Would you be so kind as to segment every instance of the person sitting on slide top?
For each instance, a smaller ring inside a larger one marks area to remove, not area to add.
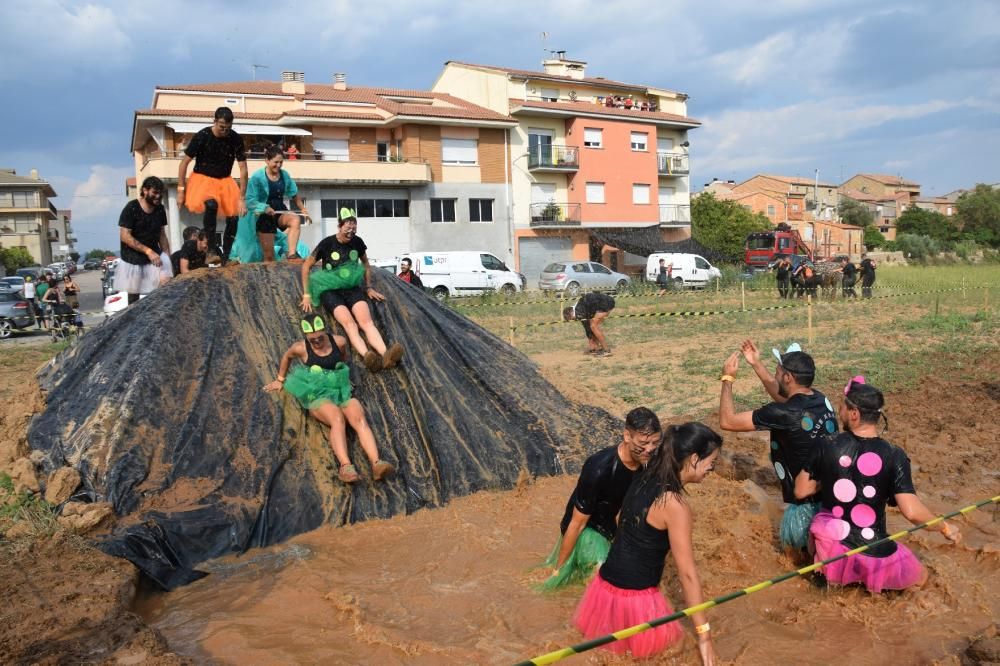
[[[822,446],[816,447],[795,480],[796,497],[809,497],[819,492],[822,509],[813,519],[810,529],[810,543],[814,549],[816,562],[835,557],[853,549],[870,544],[887,536],[885,510],[887,504],[897,505],[905,518],[915,525],[932,520],[935,516],[916,495],[911,475],[910,462],[905,452],[881,438],[878,431],[879,420],[884,417],[884,397],[878,389],[865,383],[864,377],[856,376],[847,386],[839,411],[844,430]],[[877,594],[886,589],[899,590],[924,584],[928,576],[926,569],[905,545],[890,541],[822,567],[821,572],[830,585],[862,584],[872,593]],[[942,531],[944,537],[953,543],[961,541],[960,529],[942,520],[930,529]]]
[[[574,623],[588,640],[672,614],[673,610],[660,589],[667,552],[672,554],[686,607],[700,606],[704,599],[693,552],[693,517],[691,508],[683,496],[686,484],[699,483],[713,470],[723,443],[720,435],[701,423],[694,422],[665,428],[662,444],[632,483],[623,501],[617,530],[606,560],[587,587],[574,615]],[[681,641],[683,633],[680,624],[674,621],[608,644],[604,648],[619,654],[630,652],[633,658],[650,657]],[[705,612],[692,613],[702,665],[713,666],[716,657]]]
[[[554,567],[551,575],[540,587],[544,590],[552,590],[571,583],[582,582],[590,578],[595,567],[606,559],[611,539],[615,532],[622,501],[635,475],[660,444],[661,426],[656,414],[643,406],[632,410],[627,414],[622,441],[590,456],[584,463],[576,486],[567,503],[564,515],[560,525],[561,537],[543,566]]]
[[[322,316],[314,315],[302,316],[300,324],[304,339],[291,345],[282,357],[276,379],[264,387],[269,392],[284,389],[298,400],[301,406],[320,422],[329,427],[329,443],[340,465],[338,478],[345,483],[355,483],[361,478],[348,455],[345,420],[357,433],[359,443],[370,461],[374,478],[377,482],[392,475],[395,470],[392,465],[380,459],[374,436],[368,423],[361,403],[352,396],[349,367],[346,363],[346,342],[343,337],[329,334]],[[290,364],[296,360],[300,362],[289,372]]]
[[[337,233],[322,240],[311,255],[302,263],[301,274],[303,293],[300,306],[304,312],[312,312],[316,303],[321,304],[343,328],[352,346],[362,357],[366,368],[371,372],[396,366],[403,355],[403,347],[398,343],[393,343],[388,349],[372,319],[368,299],[384,302],[384,296],[371,286],[371,268],[366,254],[367,246],[357,234],[357,221],[355,213],[347,208],[341,208]],[[311,271],[314,264],[319,264],[319,270]]]
[[[815,449],[823,446],[824,437],[837,431],[836,417],[829,399],[812,386],[816,371],[814,360],[795,343],[782,354],[777,349],[771,350],[778,361],[773,377],[769,376],[760,359],[758,350],[752,341],[746,340],[739,351],[734,352],[724,363],[720,399],[720,428],[735,432],[770,430],[770,457],[781,486],[783,498],[787,504],[779,531],[781,545],[804,554],[808,543],[809,526],[819,507],[816,499],[808,496],[797,497],[794,491],[795,478]],[[755,370],[773,401],[755,410],[736,413],[732,385],[735,380],[741,352]]]
[[[265,166],[250,176],[245,198],[247,213],[239,219],[236,239],[230,252],[230,259],[244,263],[273,261],[287,251],[287,259],[294,262],[302,260],[298,253],[300,226],[310,221],[295,182],[283,168],[284,156],[280,148],[272,144],[264,150]],[[298,213],[290,212],[285,202],[286,197],[292,202]],[[275,239],[279,231],[288,233],[286,238]]]

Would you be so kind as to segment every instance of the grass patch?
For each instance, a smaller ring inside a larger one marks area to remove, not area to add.
[[[6,474],[0,472],[0,534],[6,536],[8,531],[17,524],[27,525],[27,535],[22,530],[21,534],[37,537],[51,536],[58,528],[54,511],[55,507],[40,497],[25,491],[19,492],[15,491],[12,479]]]

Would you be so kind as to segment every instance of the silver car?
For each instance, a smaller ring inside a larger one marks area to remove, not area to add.
[[[627,275],[613,271],[598,262],[581,261],[579,262],[564,262],[552,263],[545,267],[539,278],[539,288],[544,291],[564,291],[571,296],[575,296],[582,291],[620,291],[628,287],[632,280]]]
[[[13,292],[0,292],[0,340],[10,337],[13,331],[25,328],[35,323],[35,319],[29,303],[25,300],[21,294]]]

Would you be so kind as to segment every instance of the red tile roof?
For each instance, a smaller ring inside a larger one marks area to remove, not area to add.
[[[886,185],[904,186],[913,187],[919,187],[919,183],[918,183],[904,179],[898,176],[879,174],[864,173],[859,175],[871,179]]]
[[[651,88],[681,95],[685,95],[665,88],[640,84],[632,84],[599,77],[591,77],[575,78],[567,76],[549,74],[543,71],[538,71],[469,63],[458,61],[447,61],[445,65],[452,64],[468,67],[502,72],[514,77],[558,81],[568,83],[577,83],[603,87],[611,87],[646,93]]]
[[[512,114],[520,108],[550,109],[571,112],[620,117],[641,121],[646,121],[678,123],[694,126],[700,126],[701,122],[693,118],[659,111],[655,112],[602,106],[598,104],[585,102],[556,102],[528,101],[513,98],[509,100]]]
[[[776,180],[790,184],[801,185],[814,185],[816,184],[815,180],[805,177],[791,177],[769,174],[758,174],[755,176]],[[817,185],[820,187],[835,188],[839,186],[831,183],[827,183],[820,181]]]
[[[327,118],[338,118],[360,120],[385,121],[386,117],[377,113],[365,112],[356,113],[342,110],[327,110],[320,107],[309,107],[311,108],[290,110],[283,113],[281,117]]]

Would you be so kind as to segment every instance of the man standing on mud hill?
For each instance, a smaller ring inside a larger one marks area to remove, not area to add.
[[[617,516],[634,475],[646,464],[661,442],[661,426],[657,416],[649,408],[639,407],[627,413],[622,442],[593,454],[585,461],[576,486],[568,502],[560,527],[562,536],[543,566],[554,567],[552,574],[540,587],[544,590],[553,590],[568,584],[588,581],[596,567],[606,559],[617,525]]]
[[[788,505],[784,513],[779,534],[781,545],[805,552],[808,542],[809,526],[819,507],[816,497],[796,498],[794,490],[795,478],[812,455],[814,447],[822,446],[823,438],[837,431],[836,416],[831,403],[820,391],[811,388],[815,375],[815,364],[811,356],[801,351],[798,344],[794,344],[783,354],[773,349],[778,364],[772,378],[761,362],[758,349],[751,340],[744,340],[739,351],[733,352],[725,362],[723,369],[719,416],[721,429],[736,432],[746,432],[765,429],[770,431],[770,457],[781,486],[783,499]],[[773,401],[755,410],[736,413],[733,397],[733,387],[741,353],[755,371]]]
[[[574,306],[565,308],[563,312],[563,321],[579,320],[583,326],[589,345],[588,353],[597,356],[608,356],[611,352],[601,326],[604,320],[615,307],[615,299],[609,295],[597,292],[590,292],[581,297]]]
[[[122,210],[119,221],[121,248],[121,258],[115,271],[113,289],[127,292],[129,305],[138,301],[141,295],[149,294],[159,286],[163,280],[168,279],[173,275],[170,265],[169,244],[166,233],[167,217],[161,201],[164,185],[158,177],[150,176],[143,181],[138,199],[129,201]]]

